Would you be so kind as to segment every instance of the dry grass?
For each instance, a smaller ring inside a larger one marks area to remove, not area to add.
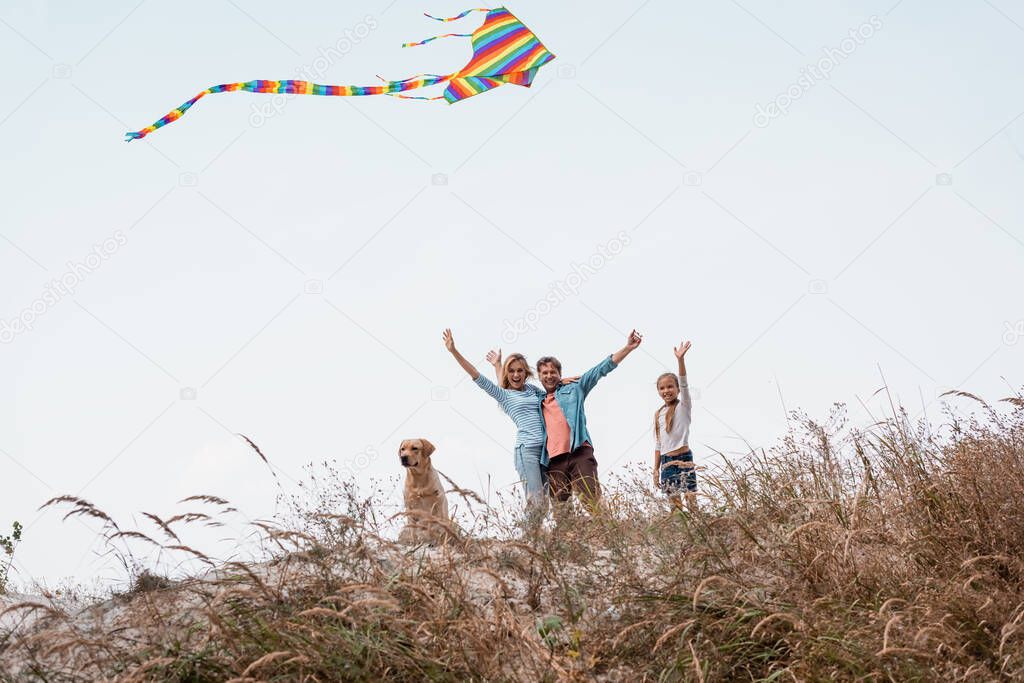
[[[711,681],[896,680],[976,681],[1019,680],[1024,674],[1024,515],[1024,402],[1014,398],[1005,410],[984,406],[981,419],[949,417],[938,436],[898,412],[864,433],[846,429],[841,408],[823,425],[797,415],[793,432],[770,452],[756,453],[715,476],[703,476],[703,513],[673,513],[637,485],[620,485],[596,518],[560,515],[552,527],[524,534],[508,514],[466,499],[473,514],[469,527],[442,548],[403,549],[387,539],[377,510],[344,485],[321,478],[291,524],[256,523],[261,541],[274,550],[265,563],[218,562],[184,543],[188,524],[214,524],[227,502],[207,495],[189,502],[210,509],[151,521],[167,543],[140,532],[128,533],[86,500],[59,499],[69,512],[105,522],[110,542],[153,544],[165,553],[211,563],[211,571],[174,583],[148,576],[129,594],[72,615],[45,605],[13,607],[34,613],[34,625],[0,639],[0,679],[172,681],[487,680]]]

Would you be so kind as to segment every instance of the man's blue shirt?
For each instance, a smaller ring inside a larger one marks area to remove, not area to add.
[[[578,382],[561,385],[555,389],[555,398],[569,425],[571,440],[571,452],[575,450],[587,442],[593,443],[587,427],[584,405],[585,399],[600,379],[608,374],[617,367],[610,355],[581,376]],[[547,465],[551,456],[560,454],[548,454],[545,440],[545,446],[541,464]]]

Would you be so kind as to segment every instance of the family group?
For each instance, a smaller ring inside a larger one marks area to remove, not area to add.
[[[500,351],[490,351],[486,357],[495,369],[497,385],[486,377],[457,350],[451,329],[446,329],[442,336],[446,348],[479,387],[495,400],[516,425],[517,431],[514,449],[515,467],[523,483],[528,511],[534,518],[544,513],[548,497],[561,504],[569,501],[574,493],[591,510],[599,504],[601,493],[593,441],[587,427],[585,400],[600,380],[611,372],[642,343],[642,336],[633,329],[624,346],[578,377],[563,378],[561,361],[552,356],[540,357],[536,364],[536,373],[541,386],[531,383],[534,373],[523,354],[513,353],[503,359]],[[656,380],[657,392],[662,401],[653,418],[654,464],[654,485],[668,495],[675,506],[681,507],[681,496],[685,495],[688,510],[695,510],[697,484],[692,451],[688,445],[692,408],[684,359],[692,344],[687,341],[674,348],[678,373],[663,373]]]

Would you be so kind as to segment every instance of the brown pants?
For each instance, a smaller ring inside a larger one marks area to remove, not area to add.
[[[600,497],[601,491],[598,479],[598,469],[593,447],[586,443],[574,451],[551,458],[548,467],[547,473],[551,496],[557,501],[564,502],[569,500],[572,492],[576,493],[585,504],[595,504]]]

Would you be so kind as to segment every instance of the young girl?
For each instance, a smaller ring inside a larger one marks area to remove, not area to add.
[[[669,497],[675,507],[681,508],[680,492],[685,491],[687,508],[692,512],[697,509],[696,492],[696,474],[693,461],[693,456],[688,444],[692,407],[692,402],[688,387],[684,358],[691,345],[687,340],[673,349],[678,362],[678,376],[671,373],[662,374],[657,380],[657,390],[664,403],[655,413],[654,422],[655,451],[654,456],[654,478],[655,486],[662,489]]]

